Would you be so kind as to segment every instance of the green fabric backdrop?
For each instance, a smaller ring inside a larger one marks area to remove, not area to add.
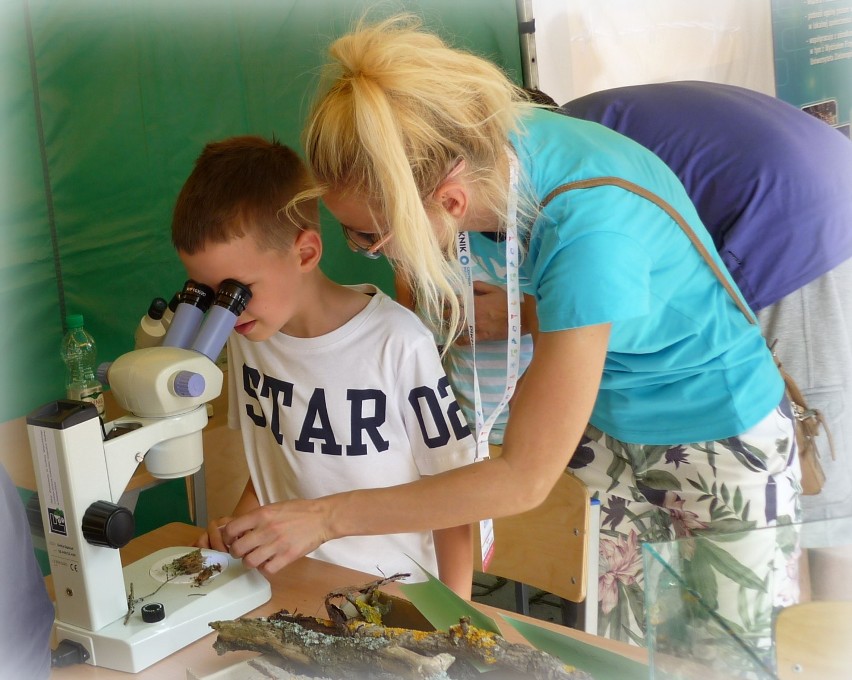
[[[246,132],[275,137],[298,149],[300,129],[328,43],[371,6],[375,16],[404,8],[421,14],[429,26],[457,45],[471,49],[499,63],[517,83],[522,76],[515,0],[434,0],[382,2],[351,0],[0,0],[0,297],[5,311],[0,329],[0,422],[23,415],[45,402],[62,396],[64,370],[58,352],[65,313],[82,313],[99,346],[99,362],[131,350],[134,327],[154,296],[169,298],[182,284],[186,276],[169,242],[170,213],[178,191],[205,142]],[[390,293],[392,279],[386,262],[371,262],[349,252],[333,222],[326,215],[324,271],[342,283],[372,281]]]

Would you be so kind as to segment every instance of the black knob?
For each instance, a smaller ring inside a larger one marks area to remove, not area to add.
[[[141,607],[141,615],[144,622],[149,623],[155,623],[161,621],[165,618],[165,613],[164,606],[160,603],[149,603]]]
[[[135,531],[135,522],[132,513],[127,508],[105,501],[96,501],[86,510],[82,522],[82,529],[84,537],[90,544],[95,545],[114,548],[120,548],[124,546],[133,538]]]
[[[163,298],[157,297],[152,300],[147,312],[148,316],[155,320],[160,320],[162,317],[168,305],[166,301]]]

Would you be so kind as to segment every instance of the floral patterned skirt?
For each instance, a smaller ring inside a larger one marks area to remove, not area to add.
[[[794,602],[798,598],[797,545],[788,545],[781,559],[758,540],[746,550],[731,551],[724,543],[724,534],[800,521],[800,475],[790,408],[785,398],[765,419],[745,433],[724,440],[668,446],[628,444],[589,426],[568,467],[601,503],[598,634],[644,646],[646,628],[641,543],[663,541],[692,536],[720,537],[695,542],[694,568],[689,571],[697,582],[692,584],[698,591],[712,594],[714,616],[738,630],[764,625],[773,605]]]

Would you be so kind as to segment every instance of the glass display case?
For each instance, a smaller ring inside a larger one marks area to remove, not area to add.
[[[765,680],[852,678],[852,517],[739,531],[713,536],[686,536],[673,541],[643,544],[647,638],[652,680],[708,680],[738,678]]]

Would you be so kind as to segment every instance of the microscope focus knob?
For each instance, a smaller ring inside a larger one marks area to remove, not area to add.
[[[135,531],[135,523],[133,515],[127,508],[105,501],[97,501],[91,504],[84,514],[82,522],[82,529],[85,539],[93,545],[115,548],[123,547],[133,538]]]
[[[104,386],[109,386],[108,374],[113,362],[104,362],[99,365],[97,369],[96,376],[99,382]]]
[[[186,397],[197,397],[203,394],[206,384],[205,380],[203,375],[190,371],[184,370],[179,372],[175,375],[173,385],[175,393],[179,396]]]

